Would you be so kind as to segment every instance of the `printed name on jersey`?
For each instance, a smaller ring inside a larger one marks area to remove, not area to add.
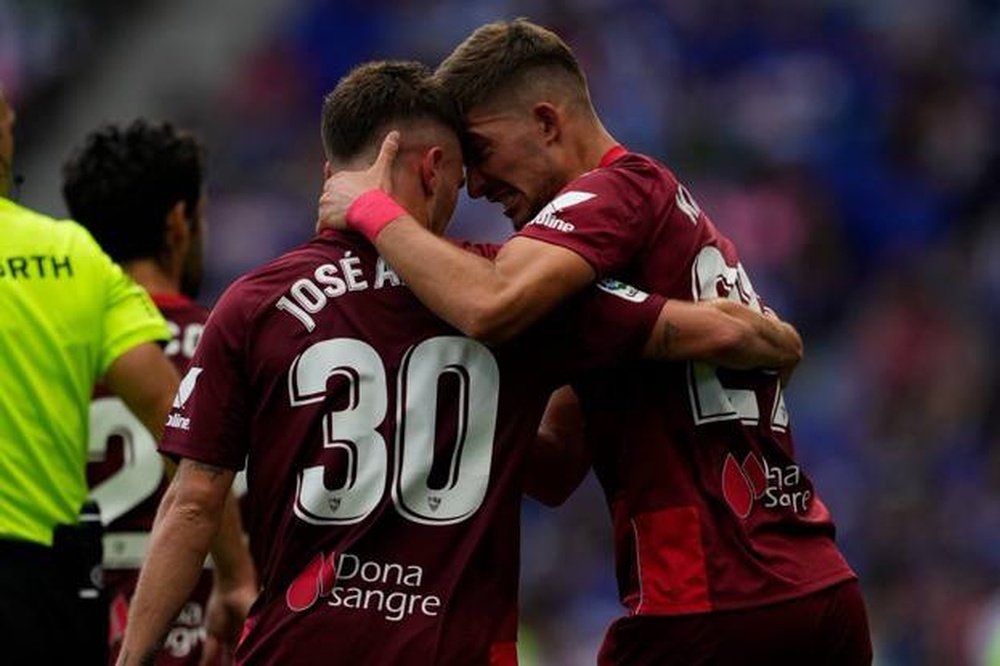
[[[10,256],[0,259],[0,278],[7,278],[15,280],[22,279],[59,279],[64,277],[69,278],[73,277],[73,270],[70,256],[28,255],[26,256]]]
[[[700,208],[686,187],[682,184],[678,184],[676,196],[676,204],[680,210],[686,214],[690,219],[693,225],[697,225],[700,216],[702,212]]]
[[[633,286],[617,280],[609,278],[605,278],[597,282],[596,286],[607,293],[631,302],[637,303],[641,303],[648,299],[649,294]]]
[[[802,483],[805,478],[799,466],[793,464],[782,467],[769,464],[763,456],[759,459],[752,451],[745,458],[741,466],[731,453],[727,454],[722,471],[722,484],[723,494],[730,507],[737,516],[743,519],[748,518],[756,500],[766,509],[790,509],[797,514],[804,514],[808,512],[813,494],[811,489]]]
[[[574,225],[561,219],[557,214],[570,207],[585,202],[596,197],[596,194],[580,191],[570,191],[561,194],[543,208],[528,224],[543,226],[565,232],[571,232],[575,229]]]
[[[289,586],[286,592],[286,604],[293,612],[301,612],[310,608],[322,597],[329,607],[378,613],[391,622],[398,622],[410,615],[418,614],[436,618],[443,603],[439,596],[426,594],[422,589],[424,572],[421,566],[391,562],[365,561],[356,555],[348,553],[326,555],[321,553],[314,557],[308,566]]]
[[[293,316],[311,333],[317,326],[312,315],[319,313],[328,303],[330,299],[335,299],[348,292],[363,291],[371,288],[377,290],[389,286],[402,286],[402,281],[381,257],[377,258],[374,267],[364,265],[361,258],[348,251],[337,263],[325,263],[315,269],[312,276],[298,279],[290,287],[287,294],[281,297],[275,304],[276,308]],[[370,279],[366,277],[366,271],[371,273]]]

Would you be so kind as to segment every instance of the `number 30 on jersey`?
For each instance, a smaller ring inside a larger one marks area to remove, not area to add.
[[[424,341],[407,351],[395,381],[397,410],[392,463],[391,496],[398,513],[419,524],[443,525],[461,522],[476,512],[485,497],[491,468],[499,390],[499,369],[489,349],[474,340],[461,337],[436,337]],[[350,524],[360,522],[378,506],[384,494],[390,465],[388,445],[376,429],[386,418],[389,387],[383,362],[372,346],[354,338],[336,338],[315,343],[294,360],[288,374],[291,406],[304,406],[324,400],[330,376],[339,376],[348,384],[349,403],[345,409],[323,415],[323,448],[341,450],[346,456],[346,480],[339,488],[326,487],[324,465],[308,466],[298,474],[294,515],[311,524]],[[447,481],[442,488],[431,488],[429,479],[434,458],[439,378],[450,375],[458,384],[457,435],[448,465]]]

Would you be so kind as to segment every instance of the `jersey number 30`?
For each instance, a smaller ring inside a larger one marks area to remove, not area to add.
[[[463,337],[434,337],[414,346],[404,356],[396,381],[395,441],[392,447],[391,497],[398,513],[415,523],[434,525],[454,524],[469,518],[480,506],[486,494],[491,468],[499,388],[499,370],[493,355],[482,344]],[[390,449],[377,429],[386,418],[389,390],[384,364],[373,346],[354,338],[336,338],[315,343],[293,361],[289,374],[289,391],[292,407],[321,402],[326,396],[328,379],[335,375],[347,383],[349,399],[346,408],[323,415],[323,447],[341,450],[346,457],[346,480],[337,488],[326,486],[326,468],[322,465],[307,467],[298,474],[294,515],[311,524],[353,524],[365,519],[379,504],[386,490]],[[458,386],[457,433],[448,464],[447,480],[442,487],[431,488],[430,476],[434,458],[439,380],[449,375]]]

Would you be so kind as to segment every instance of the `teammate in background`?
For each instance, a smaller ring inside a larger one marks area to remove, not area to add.
[[[600,664],[869,664],[872,657],[866,614],[856,577],[836,547],[831,517],[795,459],[791,431],[778,376],[767,372],[731,372],[702,363],[652,364],[627,364],[578,384],[595,470],[604,488],[613,519],[617,576],[621,598],[630,613],[610,626],[599,658]],[[475,31],[441,64],[436,75],[463,109],[469,194],[502,203],[506,215],[522,230],[491,259],[472,255],[434,236],[410,217],[389,218],[387,190],[393,192],[388,159],[363,172],[334,174],[321,197],[320,226],[348,224],[365,233],[407,285],[430,309],[468,335],[491,342],[507,341],[597,278],[616,277],[669,297],[697,301],[718,296],[762,308],[732,243],[720,234],[689,193],[661,163],[621,147],[602,125],[592,106],[583,72],[569,48],[554,34],[523,19],[486,25]]]
[[[784,325],[756,316],[757,330],[742,354],[686,322],[709,320],[712,328],[731,316],[713,307],[671,302],[610,282],[540,324],[516,343],[494,350],[460,335],[423,308],[363,237],[331,230],[235,282],[214,308],[182,389],[160,450],[180,458],[178,473],[163,502],[133,603],[120,664],[142,663],[196,578],[196,570],[235,470],[247,463],[251,543],[264,583],[237,650],[237,663],[406,665],[411,664],[515,664],[521,463],[533,439],[549,393],[574,374],[634,351],[667,357],[682,352],[706,358],[729,354],[742,367],[795,361],[797,337]],[[382,137],[394,127],[406,135],[394,173],[403,206],[432,233],[441,234],[450,219],[463,178],[457,109],[417,63],[374,63],[357,68],[340,82],[323,104],[323,135],[329,170],[371,165]]]
[[[12,179],[14,114],[0,90],[0,318],[0,641],[4,664],[98,663],[106,658],[106,637],[79,608],[100,599],[99,587],[90,583],[92,567],[100,564],[99,532],[76,522],[87,493],[85,476],[89,403],[94,384],[100,377],[144,426],[159,436],[178,385],[178,374],[157,344],[170,338],[166,324],[145,293],[120,270],[82,227],[71,221],[59,222],[21,206],[7,198]]]
[[[194,137],[165,123],[153,123],[139,119],[125,127],[109,125],[92,132],[64,165],[63,194],[72,216],[87,229],[123,270],[148,292],[166,320],[172,336],[164,351],[181,373],[187,369],[209,313],[193,301],[201,282],[203,245],[202,149]],[[157,451],[157,441],[123,407],[120,401],[99,388],[91,407],[89,483],[92,497],[98,502],[106,528],[104,556],[105,580],[111,599],[111,658],[113,663],[121,646],[128,608],[148,546],[148,537],[159,502],[168,483],[163,459]],[[213,588],[213,575],[205,568],[196,587],[172,625],[155,663],[164,665],[199,664],[206,643],[205,662],[214,664],[224,643],[233,643],[256,592],[253,571],[242,570],[235,580],[218,577]],[[235,560],[240,567],[250,566],[248,559]]]

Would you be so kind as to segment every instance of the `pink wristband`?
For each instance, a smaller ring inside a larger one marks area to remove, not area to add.
[[[407,214],[405,210],[383,190],[373,189],[366,192],[356,199],[348,208],[346,212],[346,223],[352,228],[364,234],[372,242],[387,224],[398,218]]]

